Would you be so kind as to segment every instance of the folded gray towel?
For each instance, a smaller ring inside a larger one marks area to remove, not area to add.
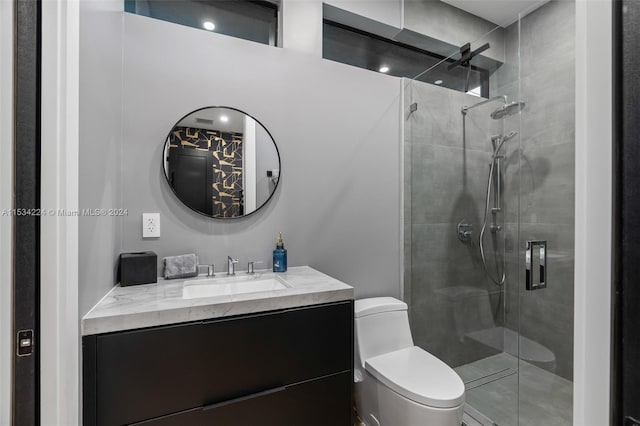
[[[169,279],[184,278],[197,276],[198,272],[197,266],[198,264],[198,258],[196,254],[185,254],[187,255],[171,256],[163,258],[164,268],[164,278]]]

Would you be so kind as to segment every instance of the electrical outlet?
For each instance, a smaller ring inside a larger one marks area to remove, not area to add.
[[[160,213],[143,213],[142,218],[142,234],[143,238],[156,238],[160,237]]]

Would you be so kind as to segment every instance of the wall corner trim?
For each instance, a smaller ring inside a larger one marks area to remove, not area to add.
[[[611,317],[612,188],[612,72],[611,68],[612,48],[612,0],[576,0],[576,163],[575,175],[576,191],[575,214],[575,278],[574,345],[574,425],[597,426],[609,424],[609,416]]]
[[[53,215],[42,216],[41,251],[41,329],[42,337],[41,378],[41,418],[44,425],[80,425],[80,328],[78,305],[78,216]],[[71,0],[63,2],[43,2],[42,52],[42,187],[41,204],[44,209],[58,211],[58,209],[78,210],[79,155],[79,0]]]

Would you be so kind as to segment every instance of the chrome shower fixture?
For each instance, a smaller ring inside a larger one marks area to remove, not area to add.
[[[494,277],[488,268],[484,245],[484,235],[488,229],[495,237],[503,228],[498,222],[498,214],[502,212],[502,184],[501,180],[502,172],[502,161],[505,157],[499,153],[504,143],[518,136],[518,131],[511,131],[506,135],[500,134],[491,137],[493,152],[487,184],[483,222],[479,237],[479,247],[483,266],[487,275],[496,285],[501,286],[505,283],[506,275],[506,270],[503,256],[501,269],[496,265],[498,276]],[[496,101],[502,101],[503,105],[494,110],[489,116],[493,119],[499,119],[519,113],[525,107],[525,103],[521,101],[516,101],[509,103],[506,96],[496,96],[470,106],[465,106],[460,109],[463,116],[463,132],[465,127],[466,116],[469,110]],[[463,242],[472,237],[471,225],[463,222],[458,225],[458,236]],[[490,202],[492,191],[494,195],[494,205],[490,207]],[[491,224],[488,223],[491,216]],[[496,256],[496,263],[499,261]]]
[[[518,135],[520,133],[517,131],[511,131],[503,138],[502,143],[506,142]]]
[[[504,143],[510,140],[519,134],[518,131],[511,131],[505,136],[501,135],[503,134],[492,136],[491,139],[493,150],[493,156],[494,160],[502,158],[502,156],[499,157],[499,152],[502,147]]]
[[[526,104],[521,101],[515,101],[504,105],[498,108],[494,111],[490,115],[492,119],[499,119],[519,113],[524,108]]]
[[[496,96],[494,97],[475,104],[471,106],[465,106],[461,108],[461,112],[465,117],[469,110],[486,104],[492,102],[501,100],[504,104],[493,111],[490,115],[492,119],[498,119],[513,115],[521,111],[526,106],[525,102],[519,101],[515,101],[508,103],[506,96]]]
[[[465,116],[469,110],[494,101],[502,100],[506,105],[507,103],[507,97],[505,96],[496,96],[494,97],[475,104],[471,106],[463,106],[461,109],[461,113]]]
[[[473,226],[470,222],[469,224],[466,219],[464,219],[458,223],[457,228],[457,234],[460,241],[465,242],[470,242],[473,236]]]
[[[504,143],[514,138],[519,134],[518,131],[511,131],[505,137],[501,134],[490,137],[493,148],[493,153],[487,185],[484,216],[482,227],[480,232],[479,243],[480,252],[483,266],[487,274],[492,281],[499,286],[504,284],[506,276],[505,269],[503,260],[502,274],[498,273],[498,278],[494,278],[490,272],[487,263],[484,247],[484,235],[488,227],[492,234],[497,234],[503,229],[498,223],[497,216],[502,210],[502,203],[501,199],[502,191],[501,183],[502,167],[502,159],[505,157],[499,153]],[[494,195],[494,206],[490,208],[490,202],[492,187]],[[491,215],[491,224],[488,226],[489,215]]]
[[[469,85],[470,73],[472,68],[471,64],[471,60],[482,52],[490,48],[490,44],[486,43],[475,50],[471,52],[471,43],[467,43],[460,47],[460,58],[448,66],[448,72],[458,66],[462,66],[467,68],[467,74],[465,82],[465,86],[464,91],[467,92],[469,91]]]

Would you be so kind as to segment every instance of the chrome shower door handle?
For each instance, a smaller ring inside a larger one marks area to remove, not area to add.
[[[547,252],[546,248],[547,244],[546,240],[532,240],[527,241],[525,261],[525,268],[526,290],[531,291],[546,288],[547,284]],[[535,275],[535,266],[539,267],[537,276]]]

